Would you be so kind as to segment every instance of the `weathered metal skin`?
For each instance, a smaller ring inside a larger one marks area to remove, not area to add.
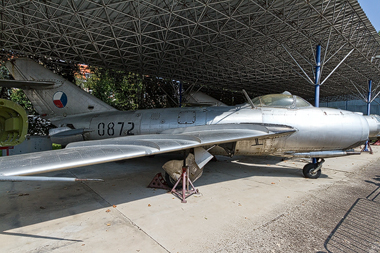
[[[301,98],[288,93],[268,95],[252,99],[249,103],[235,106],[193,107],[141,110],[124,112],[118,111],[34,62],[27,59],[18,59],[6,65],[14,77],[22,82],[12,83],[21,87],[27,86],[26,81],[32,81],[26,93],[39,113],[49,119],[58,129],[52,131],[52,137],[69,145],[63,150],[21,155],[19,159],[7,158],[0,158],[0,176],[22,176],[107,162],[177,151],[194,150],[195,160],[200,170],[209,161],[211,154],[231,155],[271,155],[291,157],[321,158],[319,162],[305,166],[303,172],[306,178],[319,178],[323,158],[357,154],[349,150],[364,143],[370,137],[378,136],[380,129],[380,116],[366,116],[356,113],[332,108],[315,108]],[[69,144],[70,140],[81,140],[82,136],[84,141]]]
[[[237,142],[233,154],[238,155],[261,155],[265,154],[276,155],[287,155],[291,152],[335,150],[343,150],[355,147],[363,143],[367,140],[370,133],[375,137],[378,133],[378,123],[372,118],[367,119],[361,115],[348,111],[326,108],[317,108],[311,107],[295,109],[279,108],[257,108],[253,109],[246,105],[235,107],[180,108],[141,110],[130,112],[116,112],[111,114],[107,113],[85,116],[90,125],[83,125],[83,117],[73,117],[56,121],[61,125],[72,125],[75,129],[88,128],[91,132],[85,135],[85,140],[93,140],[132,135],[149,134],[158,134],[165,130],[184,127],[217,124],[252,123],[286,125],[291,126],[298,131],[288,136],[265,139],[246,140]],[[215,154],[227,154],[223,152],[210,150]]]

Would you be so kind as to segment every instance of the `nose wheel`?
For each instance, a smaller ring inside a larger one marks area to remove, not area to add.
[[[305,178],[316,179],[320,177],[321,173],[322,164],[323,164],[325,160],[324,159],[320,159],[322,160],[316,163],[309,163],[304,166],[303,170],[303,174]]]

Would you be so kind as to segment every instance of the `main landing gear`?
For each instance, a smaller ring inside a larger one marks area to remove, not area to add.
[[[321,173],[322,164],[326,161],[322,158],[321,160],[316,163],[309,163],[304,166],[303,170],[303,174],[305,178],[316,179],[320,177]]]
[[[176,179],[175,181],[166,171],[165,174],[165,180],[167,184],[170,188],[173,188],[176,183]]]

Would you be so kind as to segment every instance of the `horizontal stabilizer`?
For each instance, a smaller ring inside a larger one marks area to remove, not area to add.
[[[89,132],[89,130],[85,131],[84,129],[72,129],[64,131],[63,131],[53,134],[49,134],[50,136],[57,137],[68,137],[80,134],[83,134],[85,132]]]
[[[21,89],[51,89],[53,88],[55,84],[54,82],[46,81],[30,81],[10,80],[5,80],[1,79],[0,82],[0,87],[18,88]]]
[[[78,129],[71,129],[68,127],[60,127],[58,128],[54,128],[49,130],[49,135],[51,139],[52,142],[58,144],[65,146],[70,143],[84,140],[83,134],[90,131],[88,130],[90,129],[82,129],[84,128]]]

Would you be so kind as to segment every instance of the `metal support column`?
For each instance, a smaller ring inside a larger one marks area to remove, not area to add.
[[[367,105],[367,115],[370,115],[370,107],[371,103],[372,89],[372,80],[369,80],[368,89]]]
[[[314,81],[315,87],[315,107],[319,107],[320,86],[320,78],[321,60],[321,45],[317,45],[316,50],[316,59],[315,76],[315,83]]]
[[[367,115],[370,115],[371,97],[372,95],[372,80],[369,80],[368,87],[367,105]],[[368,149],[369,145],[369,140],[367,140],[363,149],[362,152],[368,152],[372,153],[372,149],[370,147],[370,150]]]
[[[320,86],[320,79],[321,61],[321,45],[317,45],[316,50],[316,58],[315,77],[315,83],[314,81],[315,87],[315,107],[319,107]],[[316,164],[318,160],[317,158],[312,158],[312,163]]]

